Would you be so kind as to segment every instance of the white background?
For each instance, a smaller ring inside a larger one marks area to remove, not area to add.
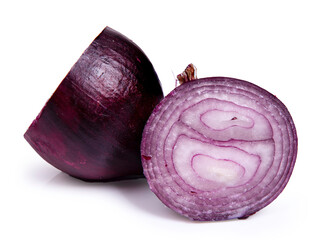
[[[0,239],[179,239],[294,239],[307,236],[311,239],[326,239],[326,182],[327,158],[325,153],[327,128],[326,92],[327,68],[327,8],[322,1],[203,1],[122,1],[68,1],[13,1],[0,2],[0,107],[1,111],[0,138],[1,142],[0,185]],[[87,183],[71,178],[54,168],[39,157],[23,138],[23,134],[61,81],[78,58],[92,41],[107,25],[126,35],[141,47],[153,63],[166,94],[174,88],[175,81],[174,76],[182,71],[191,62],[197,66],[199,77],[218,76],[234,77],[250,81],[268,90],[282,100],[292,114],[298,131],[299,147],[297,162],[291,179],[285,190],[273,203],[247,220],[238,220],[200,223],[190,221],[168,209],[150,191],[145,180],[127,181],[111,183]]]

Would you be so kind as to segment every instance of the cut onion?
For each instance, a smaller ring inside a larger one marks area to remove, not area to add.
[[[282,192],[290,177],[295,163],[297,152],[297,139],[296,130],[290,114],[281,101],[265,90],[251,83],[241,80],[224,77],[216,77],[193,80],[188,77],[184,83],[175,89],[157,105],[149,119],[143,133],[141,149],[144,172],[151,190],[155,193],[164,204],[178,213],[193,220],[204,221],[223,220],[237,218],[246,218],[269,204]]]
[[[90,181],[105,181],[119,178],[143,176],[140,155],[140,146],[143,128],[154,107],[164,96],[156,73],[152,65],[141,49],[130,40],[113,29],[106,27],[87,49],[72,68],[24,135],[26,139],[41,157],[57,168],[74,177]]]

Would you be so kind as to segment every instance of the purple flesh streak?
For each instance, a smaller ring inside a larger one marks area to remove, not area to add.
[[[215,77],[194,80],[185,82],[174,90],[157,105],[149,119],[143,133],[141,148],[143,169],[150,187],[163,203],[178,213],[192,220],[205,221],[212,221],[232,219],[236,218],[244,219],[268,205],[282,192],[290,177],[295,163],[297,152],[297,139],[296,130],[292,119],[287,109],[280,100],[265,90],[249,82],[225,77]]]
[[[113,29],[106,27],[87,49],[75,64],[48,101],[45,106],[26,132],[24,137],[41,157],[57,168],[74,177],[89,181],[104,181],[125,178],[140,177],[143,173],[140,154],[140,146],[143,128],[154,107],[164,96],[156,73],[152,65],[141,49],[130,40]]]

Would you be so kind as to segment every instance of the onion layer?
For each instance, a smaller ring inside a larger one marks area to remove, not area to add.
[[[283,190],[289,179],[295,163],[297,152],[297,139],[296,130],[292,119],[286,107],[274,96],[265,90],[248,82],[231,78],[221,77],[199,79],[184,83],[171,92],[155,109],[150,117],[144,130],[141,147],[142,161],[145,176],[151,189],[165,205],[179,213],[193,220],[206,221],[239,218],[246,218],[271,203]]]
[[[152,65],[141,49],[126,37],[110,28],[106,27],[87,49],[72,68],[24,135],[26,139],[42,158],[57,168],[77,178],[92,181],[103,181],[118,178],[143,175],[140,156],[140,146],[143,128],[154,107],[161,99],[163,95],[159,80]]]

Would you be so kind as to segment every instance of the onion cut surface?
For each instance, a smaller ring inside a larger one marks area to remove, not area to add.
[[[140,156],[140,145],[144,126],[153,109],[164,96],[156,73],[152,65],[141,49],[130,40],[118,32],[110,28],[106,27],[81,56],[61,83],[40,113],[25,133],[24,137],[42,158],[57,168],[74,177],[89,181],[102,181],[143,176],[143,171]]]
[[[143,132],[143,137],[141,146],[142,160],[145,175],[151,189],[165,205],[182,215],[194,220],[202,221],[223,220],[237,218],[246,218],[269,204],[279,195],[286,185],[290,177],[295,163],[297,152],[297,139],[296,130],[292,119],[286,107],[274,96],[265,90],[251,83],[241,80],[223,77],[214,77],[199,79],[184,83],[174,90],[160,102],[151,115]]]

